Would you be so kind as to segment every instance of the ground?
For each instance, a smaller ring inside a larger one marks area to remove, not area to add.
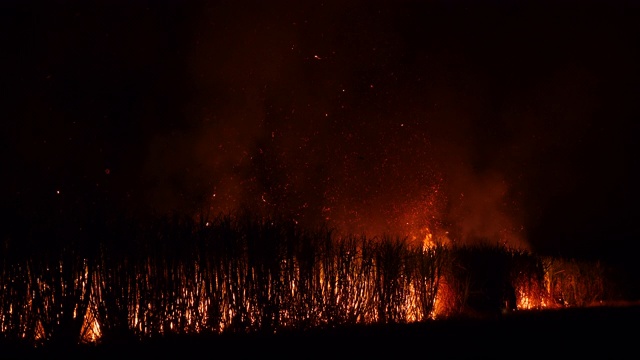
[[[226,357],[246,358],[272,356],[280,358],[329,357],[375,357],[435,356],[449,358],[480,358],[501,359],[568,356],[587,356],[591,358],[600,355],[608,357],[627,356],[636,353],[636,326],[640,319],[640,306],[635,305],[606,306],[572,309],[535,311],[518,311],[489,318],[479,319],[466,318],[430,321],[424,323],[357,326],[273,335],[194,336],[167,338],[138,343],[111,345],[97,345],[57,348],[52,347],[33,349],[5,347],[3,358],[16,358],[72,356],[83,358],[114,358],[123,356],[153,358],[197,357],[203,359]]]

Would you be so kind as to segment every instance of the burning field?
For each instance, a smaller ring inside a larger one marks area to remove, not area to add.
[[[303,230],[293,223],[241,214],[197,222],[190,218],[162,218],[146,224],[111,223],[100,229],[104,241],[88,244],[68,243],[61,247],[36,250],[25,244],[5,243],[0,282],[2,286],[0,328],[4,342],[46,348],[59,345],[142,343],[174,336],[206,336],[304,334],[351,327],[430,323],[436,321],[461,319],[491,321],[529,311],[594,307],[620,300],[616,280],[611,278],[606,266],[597,262],[537,256],[529,251],[510,248],[504,245],[459,246],[440,244],[431,237],[418,241],[408,238],[352,236],[340,237],[327,228]]]
[[[601,345],[626,343],[599,341],[612,333],[623,340],[622,328],[638,318],[636,303],[640,298],[637,261],[638,147],[638,34],[637,5],[600,3],[594,0],[581,5],[523,1],[509,6],[500,2],[398,1],[247,2],[202,1],[111,4],[2,2],[0,30],[10,35],[2,61],[7,83],[5,121],[1,122],[0,233],[0,346],[44,355],[48,350],[121,351],[123,345],[162,352],[166,347],[238,346],[265,341],[249,350],[275,349],[289,342],[347,344],[359,355],[409,341],[431,348],[459,336],[469,354],[537,341],[573,350],[568,333]]]

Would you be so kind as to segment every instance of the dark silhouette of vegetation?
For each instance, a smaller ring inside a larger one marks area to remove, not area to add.
[[[25,228],[25,234],[15,232],[5,237],[0,258],[0,334],[3,343],[65,346],[87,342],[121,344],[185,335],[273,334],[350,326],[421,323],[437,319],[465,316],[493,317],[516,310],[585,306],[608,299],[607,280],[602,264],[539,257],[526,251],[510,249],[502,245],[466,247],[423,247],[404,238],[385,235],[374,238],[359,236],[337,237],[330,228],[303,229],[291,222],[260,217],[244,212],[200,221],[180,216],[160,217],[143,221],[106,217],[77,230],[79,224],[65,222]]]

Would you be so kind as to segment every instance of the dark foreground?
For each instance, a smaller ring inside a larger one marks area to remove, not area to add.
[[[602,356],[609,358],[621,356],[636,357],[640,346],[640,306],[608,306],[572,309],[537,311],[523,311],[479,319],[460,318],[409,324],[357,326],[272,335],[264,334],[174,337],[123,344],[86,345],[74,347],[44,347],[35,349],[4,345],[0,358],[108,358],[171,359],[190,358],[204,359],[233,358],[334,358],[355,357],[383,358],[405,356],[418,356],[422,358],[477,358],[497,359],[536,358],[554,358],[562,356],[594,358]]]

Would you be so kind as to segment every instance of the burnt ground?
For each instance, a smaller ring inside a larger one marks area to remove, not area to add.
[[[407,356],[425,358],[481,358],[494,359],[578,357],[595,358],[633,357],[638,355],[639,343],[640,305],[627,305],[535,311],[519,311],[492,317],[437,320],[421,323],[340,327],[302,332],[271,334],[196,336],[180,336],[129,343],[63,347],[24,348],[4,345],[0,358],[106,358],[118,360],[119,357],[147,359],[160,358],[175,359],[262,358],[269,357],[298,359],[309,358],[382,358]]]

